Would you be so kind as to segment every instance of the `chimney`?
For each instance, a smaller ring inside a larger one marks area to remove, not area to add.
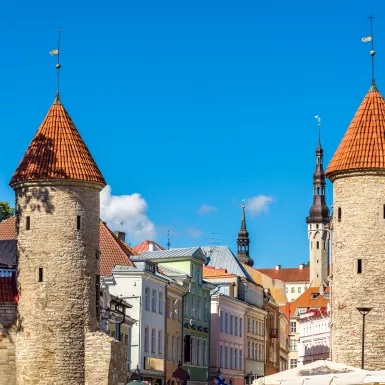
[[[300,270],[303,270],[304,268],[304,264],[300,264],[299,267]]]
[[[154,246],[153,242],[149,242],[149,247],[148,251],[154,251]]]
[[[117,238],[122,241],[125,242],[125,238],[126,234],[125,232],[115,231],[114,233]]]
[[[0,222],[2,222],[2,212],[3,208],[4,207],[0,206]]]
[[[279,265],[277,264],[275,268],[276,270],[280,270],[281,269],[281,265]]]

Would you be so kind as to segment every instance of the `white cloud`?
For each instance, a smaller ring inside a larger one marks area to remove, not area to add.
[[[272,197],[263,195],[258,195],[251,198],[247,199],[246,204],[246,210],[250,212],[252,216],[256,216],[262,213],[268,213],[268,205],[275,200]]]
[[[146,239],[154,240],[156,236],[155,226],[146,215],[147,205],[146,201],[137,193],[130,195],[112,195],[111,188],[108,184],[101,192],[100,197],[100,203],[101,219],[107,223],[111,230],[116,231],[114,230],[125,231],[127,242],[140,242]]]
[[[218,211],[217,207],[204,204],[201,204],[200,208],[198,209],[198,213],[202,215],[203,215],[214,212]]]
[[[194,238],[199,238],[203,233],[202,231],[192,226],[190,226],[190,227],[186,229],[186,232],[189,237]]]

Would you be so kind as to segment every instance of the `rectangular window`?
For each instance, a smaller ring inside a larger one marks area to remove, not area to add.
[[[156,329],[152,329],[151,342],[151,351],[152,353],[156,353]]]
[[[295,287],[292,287],[291,289],[291,293],[295,293]]]
[[[247,331],[250,332],[251,330],[251,321],[249,317],[247,320]]]
[[[176,315],[176,307],[177,301],[176,299],[172,299],[172,317],[175,321]]]
[[[203,340],[202,343],[202,361],[203,359],[202,365],[205,366],[207,365],[207,353],[206,349],[207,349],[206,347],[207,343],[206,345],[206,340]]]
[[[232,315],[230,315],[230,335],[233,335],[233,322],[234,316]]]
[[[302,292],[302,288],[300,287],[298,287],[298,291],[297,289],[298,293],[300,293]]]
[[[77,230],[80,230],[81,228],[81,216],[77,216]]]
[[[229,367],[231,370],[233,367],[233,350],[234,350],[231,346],[230,350],[230,354]]]
[[[225,367],[227,370],[228,366],[228,347],[225,347]]]
[[[291,339],[290,342],[290,351],[293,352],[297,351],[297,340],[293,339]]]
[[[234,327],[234,332],[235,336],[238,336],[238,318],[239,317],[235,316]]]
[[[239,357],[239,369],[242,370],[243,368],[243,355],[242,350],[240,350]]]
[[[224,330],[224,313],[221,309],[220,314],[220,332],[222,332],[223,334]]]
[[[181,338],[177,337],[177,360],[178,364],[181,359],[180,354],[180,339]]]
[[[163,314],[163,293],[161,292],[159,292],[159,305],[158,303],[159,309],[159,314]]]
[[[237,369],[238,369],[238,349],[235,349],[234,352],[234,368]]]
[[[220,345],[220,367],[224,367],[224,350],[222,345]]]
[[[157,294],[156,290],[153,290],[152,293],[152,311],[155,312],[156,312],[156,299],[157,295],[155,294]]]
[[[361,268],[363,268],[362,259],[357,259],[357,274],[361,274],[363,269]]]
[[[145,352],[149,352],[149,327],[145,327],[144,344],[144,348]]]
[[[204,320],[206,323],[209,319],[209,303],[207,298],[204,298]]]
[[[201,301],[199,298],[197,302],[198,312],[198,320],[201,320],[202,318],[202,314],[201,314],[202,312]]]
[[[185,298],[184,301],[184,317],[188,317],[189,316],[188,307],[188,298]]]
[[[162,336],[162,332],[160,329],[158,332],[158,353],[161,354],[162,354],[162,349],[163,343]]]
[[[243,335],[243,320],[244,319],[240,318],[239,329],[239,336],[242,337]]]
[[[195,338],[191,338],[191,363],[193,364],[197,363],[195,361],[196,358],[195,353]]]
[[[228,334],[228,313],[225,313],[225,333]]]
[[[191,360],[191,337],[190,335],[186,335],[184,338],[184,362],[188,362],[188,364]]]
[[[297,366],[297,359],[290,359],[290,369],[296,368]]]
[[[296,321],[291,321],[290,324],[290,332],[292,333],[296,333]]]
[[[252,334],[255,334],[255,320],[252,320]]]
[[[247,352],[247,358],[250,359],[251,357],[250,353],[250,349],[251,347],[250,342],[248,342],[247,349],[248,349]]]
[[[150,293],[150,289],[147,287],[145,287],[145,309],[148,310],[149,310],[150,304],[150,297],[149,299]]]
[[[30,216],[27,216],[26,219],[26,230],[30,230]]]
[[[176,362],[176,358],[174,354],[175,352],[175,336],[172,336],[171,354],[171,360],[172,362]]]
[[[38,278],[39,282],[43,282],[43,268],[39,268],[38,274],[39,272],[39,276]]]
[[[196,363],[199,367],[201,364],[201,355],[200,348],[201,350],[200,343],[200,339],[197,339],[196,344]]]
[[[196,297],[192,296],[192,318],[195,319],[196,319],[196,309],[195,302],[195,298]]]
[[[338,209],[338,221],[340,222],[342,219],[342,210],[340,206]]]

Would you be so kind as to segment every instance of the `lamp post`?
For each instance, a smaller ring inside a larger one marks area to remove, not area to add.
[[[362,331],[362,350],[361,365],[361,369],[364,369],[364,358],[365,340],[365,318],[368,313],[372,310],[372,308],[366,307],[357,307],[358,312],[359,311],[363,318]]]

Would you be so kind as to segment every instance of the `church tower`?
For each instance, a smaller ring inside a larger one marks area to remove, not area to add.
[[[16,344],[17,385],[37,384],[78,385],[86,383],[86,335],[98,329],[99,279],[99,193],[105,185],[105,180],[71,119],[57,95],[45,118],[10,181],[10,185],[15,191],[17,213],[18,279],[19,300],[18,307],[18,328]]]
[[[357,307],[373,308],[366,317],[365,328],[365,369],[385,369],[385,325],[384,320],[385,298],[384,291],[385,263],[385,100],[377,88],[373,80],[372,84],[327,168],[326,175],[333,183],[333,203],[334,259],[332,275],[332,357],[333,361],[356,367],[361,367],[362,330],[363,318]]]
[[[254,261],[250,258],[249,253],[249,246],[250,242],[249,238],[249,234],[246,227],[245,209],[245,205],[243,203],[242,210],[242,218],[240,231],[238,233],[237,245],[238,247],[237,257],[239,261],[246,264],[253,267]]]
[[[313,177],[313,203],[309,211],[309,215],[306,219],[308,226],[308,233],[310,252],[310,285],[318,287],[326,281],[328,276],[329,237],[328,231],[325,231],[325,227],[329,222],[329,209],[327,206],[325,196],[325,185],[326,187],[325,176],[323,166],[323,149],[319,138],[317,150],[316,151],[316,168]],[[320,127],[320,121],[318,117],[319,123]]]

